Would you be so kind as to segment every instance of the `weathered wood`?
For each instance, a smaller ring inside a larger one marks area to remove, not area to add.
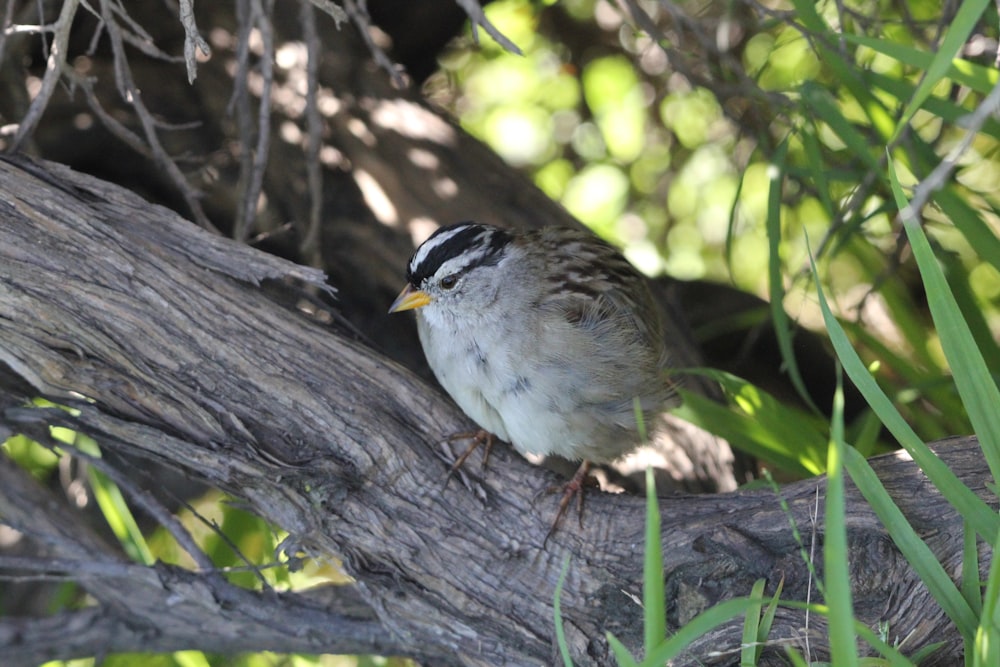
[[[393,653],[405,646],[432,664],[553,665],[553,595],[564,558],[571,560],[561,603],[572,653],[578,665],[612,665],[604,636],[609,630],[635,649],[641,642],[641,610],[632,597],[641,595],[643,500],[629,495],[590,494],[584,527],[569,524],[543,547],[555,500],[536,494],[556,479],[500,446],[486,475],[470,471],[465,482],[443,483],[442,436],[469,427],[453,406],[410,372],[276,302],[258,283],[287,279],[315,283],[318,274],[200,231],[177,216],[121,189],[61,167],[0,159],[0,359],[7,368],[0,378],[5,394],[24,394],[26,381],[36,392],[80,409],[78,417],[5,404],[0,427],[45,436],[39,424],[61,422],[94,436],[107,451],[132,454],[169,464],[226,490],[287,531],[309,555],[342,557],[383,637],[366,646]],[[805,599],[810,579],[777,498],[771,492],[741,492],[712,496],[676,496],[662,499],[664,558],[672,624],[683,622],[719,599],[748,593],[753,580],[765,576],[770,592],[783,577],[785,599]],[[962,647],[958,635],[893,546],[873,514],[851,487],[848,499],[854,592],[859,618],[873,626],[884,621],[909,651],[933,642],[945,642],[931,664],[952,664]],[[904,456],[893,455],[876,460],[876,468],[902,509],[954,577],[958,577],[963,523]],[[803,538],[816,541],[815,563],[820,574],[823,528],[809,519],[823,500],[823,480],[809,480],[782,490]],[[973,439],[940,444],[941,455],[962,479],[986,499],[987,472]],[[803,647],[808,633],[813,659],[826,655],[815,614],[807,628],[799,612],[782,611],[772,634],[777,644]],[[699,643],[690,654],[703,665],[736,662],[741,629],[736,624]],[[174,626],[150,616],[150,599],[139,593],[114,600],[106,612],[164,633]],[[340,652],[357,642],[314,641],[312,651]],[[0,625],[0,653],[18,642],[7,621]],[[26,531],[47,507],[33,506],[17,523]],[[190,648],[218,648],[219,637],[190,638]],[[0,514],[8,518],[18,498],[0,492]],[[158,614],[191,613],[198,605],[158,608]],[[170,587],[176,603],[197,587]],[[96,576],[80,576],[83,586],[95,586]]]

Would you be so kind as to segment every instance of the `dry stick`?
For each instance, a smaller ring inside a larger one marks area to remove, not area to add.
[[[233,92],[226,111],[236,117],[240,145],[239,161],[240,165],[237,189],[239,202],[245,201],[251,179],[250,175],[253,168],[253,157],[250,147],[253,142],[254,127],[252,122],[250,96],[248,86],[250,74],[250,57],[249,44],[251,30],[256,21],[252,0],[237,0],[235,8],[237,24],[237,43],[236,54],[237,68],[234,78]],[[233,231],[234,238],[238,236],[240,228],[244,226],[244,206],[240,205],[236,210],[237,219]]]
[[[116,119],[104,109],[98,97],[94,91],[93,79],[81,75],[72,68],[66,64],[63,74],[73,87],[77,87],[83,91],[88,105],[105,128],[112,134],[117,137],[132,149],[144,157],[152,159],[153,155],[147,144],[143,142],[142,138]]]
[[[31,135],[35,127],[40,120],[58,83],[66,57],[66,52],[74,16],[79,5],[79,0],[65,0],[60,15],[54,27],[54,40],[47,61],[46,72],[43,78],[41,88],[19,125],[9,147],[11,153],[16,152]]]
[[[206,56],[211,56],[211,50],[208,44],[199,34],[195,20],[192,0],[180,0],[179,7],[179,17],[185,31],[184,54],[184,60],[186,64],[189,83],[193,84],[197,75],[197,63],[195,49],[199,50]]]
[[[146,141],[157,164],[166,172],[186,203],[196,223],[208,230],[218,233],[217,229],[210,221],[200,205],[198,192],[188,183],[186,178],[177,165],[167,154],[158,137],[157,130],[157,122],[142,101],[140,91],[134,82],[124,49],[122,34],[120,28],[115,20],[107,0],[101,0],[101,15],[111,43],[116,83],[119,93],[125,101],[131,104],[137,115],[143,128]]]
[[[956,167],[959,159],[967,152],[979,131],[988,119],[997,115],[1000,110],[1000,83],[998,83],[976,108],[973,112],[960,120],[959,124],[965,127],[966,133],[962,139],[949,153],[914,189],[913,195],[908,205],[900,213],[900,219],[904,220],[911,217],[918,217],[920,212],[930,199],[934,192],[943,187],[950,174]]]
[[[235,116],[240,139],[240,175],[236,187],[239,201],[242,201],[250,178],[250,171],[253,167],[253,157],[248,149],[253,138],[253,125],[250,121],[250,93],[248,89],[248,83],[250,79],[250,29],[254,21],[250,0],[236,0],[236,72],[233,76],[233,93],[226,108],[226,113]],[[236,216],[242,215],[242,208],[236,208]]]
[[[44,557],[36,554],[29,557],[21,557],[0,555],[0,568],[19,571],[18,573],[0,571],[0,580],[20,582],[31,581],[78,581],[92,578],[134,580],[140,570],[145,570],[145,566],[115,560],[89,560],[72,558]],[[37,574],[26,574],[22,572],[31,572]]]
[[[273,81],[274,39],[271,18],[273,14],[274,0],[251,0],[252,15],[256,20],[256,26],[261,36],[263,52],[260,61],[260,70],[262,85],[257,117],[257,141],[248,161],[244,161],[243,165],[250,165],[249,173],[241,171],[241,179],[246,178],[241,207],[238,213],[233,235],[237,241],[246,242],[256,217],[256,209],[263,187],[264,174],[269,154],[271,131],[271,109],[270,104]],[[248,151],[250,143],[245,143],[242,151]]]
[[[523,55],[522,51],[510,40],[497,29],[486,17],[482,7],[477,0],[456,0],[456,2],[466,13],[473,25],[473,35],[478,44],[478,35],[477,31],[478,27],[482,27],[495,41],[508,51],[517,55]]]
[[[74,446],[66,443],[58,443],[59,448],[86,462],[101,472],[132,498],[136,505],[156,519],[158,523],[164,527],[184,550],[191,556],[200,571],[204,573],[217,572],[216,567],[176,516],[165,507],[151,494],[135,485],[131,477],[123,473],[102,458],[89,454]]]
[[[156,46],[152,36],[138,23],[130,17],[120,0],[116,0],[111,9],[114,15],[121,18],[127,25],[130,30],[121,29],[123,40],[149,57],[171,63],[180,63],[184,59],[178,56],[172,56],[163,51]]]
[[[331,16],[334,19],[336,28],[339,29],[341,24],[349,21],[349,18],[344,9],[330,0],[309,0],[312,5]]]
[[[322,195],[322,181],[319,158],[322,139],[322,121],[317,104],[318,82],[318,66],[320,55],[321,44],[315,24],[316,15],[311,3],[304,0],[301,4],[300,19],[307,52],[306,72],[307,80],[305,111],[307,132],[306,155],[305,163],[310,200],[308,227],[301,243],[300,249],[311,266],[322,266],[322,258],[319,243],[323,200]]]
[[[15,4],[15,0],[7,0],[2,20],[0,23],[0,62],[3,62],[3,54],[5,49],[8,29],[12,27],[13,17],[13,12]],[[39,26],[40,30],[43,27]]]
[[[403,75],[403,69],[391,60],[383,50],[374,42],[370,30],[371,26],[370,15],[365,7],[360,7],[352,0],[344,0],[344,6],[348,15],[356,27],[377,65],[389,74],[394,86],[401,88],[406,87],[406,79]]]

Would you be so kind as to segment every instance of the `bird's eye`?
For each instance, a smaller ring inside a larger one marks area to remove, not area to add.
[[[455,287],[458,281],[458,277],[454,274],[443,277],[440,281],[440,285],[444,290],[449,290]]]

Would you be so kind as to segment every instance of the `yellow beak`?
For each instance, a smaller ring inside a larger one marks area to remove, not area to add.
[[[426,292],[414,288],[408,284],[401,292],[390,307],[388,313],[394,313],[419,308],[428,305],[432,299]]]

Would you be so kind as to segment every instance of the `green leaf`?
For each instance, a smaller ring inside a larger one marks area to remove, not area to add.
[[[131,560],[150,566],[156,561],[137,523],[118,486],[103,473],[90,465],[87,469],[88,479],[96,502],[109,526]],[[82,434],[74,433],[73,445],[81,451],[97,458],[101,455],[97,443],[91,438]]]
[[[843,394],[839,372],[834,402],[831,426],[831,444],[828,450],[827,483],[824,520],[825,524],[823,551],[825,597],[830,610],[828,632],[832,663],[839,666],[850,667],[858,664],[849,568],[850,555],[847,544],[845,488],[842,465],[847,445],[843,444]]]
[[[646,526],[646,546],[644,562],[643,583],[644,629],[644,646],[647,654],[663,641],[666,629],[666,609],[661,541],[661,520],[656,493],[655,481],[652,468],[647,466],[646,475],[647,499]]]
[[[776,467],[799,476],[808,477],[824,472],[827,439],[818,426],[817,421],[789,406],[783,405],[765,392],[733,376],[727,376],[733,380],[725,387],[737,408],[730,408],[704,396],[680,389],[683,404],[671,413],[725,439],[734,446]]]
[[[791,327],[783,306],[785,293],[782,272],[782,265],[780,253],[781,232],[781,211],[783,176],[783,164],[787,153],[788,143],[786,138],[779,146],[773,160],[773,173],[770,179],[766,225],[769,250],[768,266],[769,272],[769,298],[774,329],[782,356],[784,367],[793,385],[805,403],[815,412],[819,413],[809,393],[801,376],[793,349]]]
[[[561,571],[554,595],[553,610],[554,608],[554,617],[557,645],[562,658],[564,667],[573,667],[573,665],[565,635],[565,631],[561,611],[561,597],[566,577],[568,573],[570,562],[570,557],[568,553],[564,559]],[[623,664],[620,659],[619,663]]]
[[[975,28],[984,11],[989,4],[989,0],[964,0],[949,25],[944,37],[939,44],[933,59],[925,72],[924,76],[913,97],[907,105],[897,125],[897,129],[889,143],[895,143],[916,112],[930,94],[933,89],[948,73],[954,59],[964,47],[969,36]]]
[[[928,546],[922,541],[889,495],[868,463],[857,451],[845,446],[844,451],[844,464],[856,486],[874,510],[896,545],[927,587],[931,594],[964,637],[970,638],[978,624],[977,618],[958,589]]]
[[[645,657],[642,665],[662,665],[678,656],[690,643],[719,626],[729,622],[733,619],[746,613],[753,605],[754,601],[747,597],[725,600],[693,618],[674,635],[663,642]],[[615,652],[617,659],[619,653]]]
[[[1000,393],[971,332],[936,260],[916,214],[912,211],[896,177],[895,171],[890,164],[890,179],[896,202],[902,212],[903,224],[921,274],[933,320],[960,395],[995,481],[1000,479],[1000,401]]]
[[[973,653],[974,657],[973,662],[974,667],[992,667],[1000,663],[1000,559],[993,557],[991,564],[984,597],[982,611],[976,633]],[[993,555],[1000,553],[1000,542],[995,542],[993,546]]]
[[[777,594],[772,598],[763,619],[761,613],[766,580],[762,578],[757,580],[753,586],[749,598],[753,603],[745,614],[741,646],[741,654],[740,667],[753,667],[758,663],[763,643],[766,639],[773,621],[773,611],[776,607]],[[767,613],[771,614],[768,618]]]
[[[982,537],[992,543],[1000,533],[1000,518],[947,467],[925,444],[902,417],[876,382],[851,345],[842,327],[830,310],[822,290],[818,288],[817,293],[822,315],[832,344],[845,371],[887,428],[942,494],[975,528]],[[818,276],[814,263],[811,270],[818,285]]]
[[[929,69],[937,55],[928,51],[912,47],[902,43],[868,35],[845,32],[838,35],[849,43],[865,46],[915,69],[923,71]],[[984,95],[989,93],[1000,80],[1000,73],[995,68],[978,65],[967,60],[950,59],[946,75],[956,82]],[[876,77],[881,81],[881,76],[876,73],[867,73]],[[911,99],[916,99],[915,93],[911,93]],[[897,81],[900,85],[905,82]]]

